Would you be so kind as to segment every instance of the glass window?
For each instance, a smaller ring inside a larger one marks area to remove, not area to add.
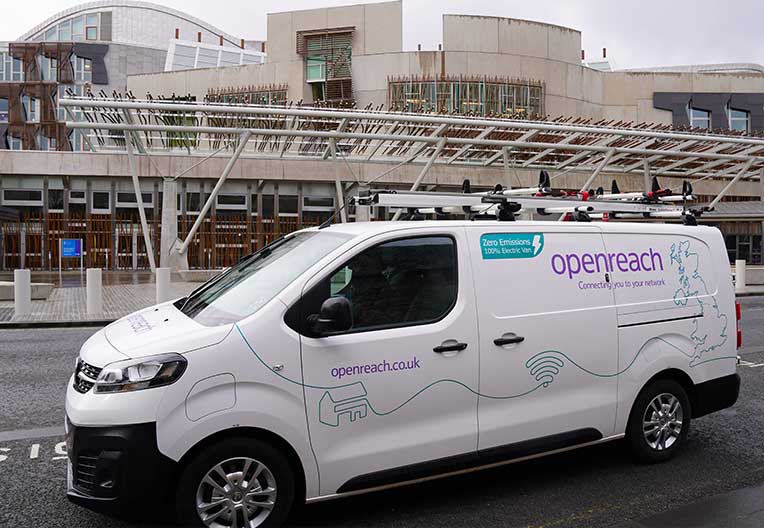
[[[108,210],[110,207],[110,192],[99,192],[95,191],[97,192],[93,192],[92,199],[92,208],[95,209]]]
[[[746,133],[750,131],[750,114],[746,111],[729,108],[728,112],[729,120],[729,129]]]
[[[89,26],[98,26],[98,13],[91,13],[93,14],[88,14],[86,17],[86,25]]]
[[[225,272],[196,290],[186,299],[181,307],[181,311],[199,323],[208,326],[228,324],[238,321],[256,312],[311,266],[353,237],[323,230],[297,233],[272,243],[256,253],[246,258]]]
[[[67,41],[71,40],[71,20],[65,20],[59,24],[58,28],[59,32],[59,41]]]
[[[188,192],[186,195],[186,210],[192,212],[196,212],[200,211],[201,206],[200,201],[200,193],[196,192]]]
[[[298,211],[298,197],[294,195],[279,195],[279,214],[296,214]]]
[[[29,201],[42,202],[42,191],[38,190],[4,190],[4,200],[13,201]]]
[[[7,122],[8,120],[8,114],[9,110],[8,105],[8,100],[3,98],[0,98],[0,122]]]
[[[251,197],[251,205],[252,213],[257,213],[258,211],[258,207],[257,194],[252,194]]]
[[[262,195],[262,205],[263,207],[262,216],[268,218],[272,218],[274,215],[274,195]]]
[[[70,191],[70,199],[77,200],[84,200],[85,196],[85,192],[83,191]]]
[[[368,249],[348,261],[344,266],[322,281],[305,295],[300,311],[305,318],[318,313],[323,302],[330,297],[341,296],[347,298],[352,304],[353,324],[351,331],[359,331],[431,323],[443,318],[455,304],[457,296],[457,270],[455,241],[448,236],[427,236],[392,241]]]
[[[218,205],[238,205],[242,206],[246,205],[246,197],[243,195],[217,195],[217,201]]]
[[[305,208],[311,208],[332,209],[334,206],[334,198],[330,197],[316,197],[304,196],[303,203]]]
[[[45,33],[45,37],[44,37],[46,41],[56,41],[57,39],[57,27],[54,26],[46,31]]]
[[[326,79],[326,61],[324,57],[309,57],[306,62],[306,82],[325,81]]]
[[[48,189],[48,206],[49,210],[64,210],[64,191],[57,189]]]
[[[11,81],[21,81],[22,79],[23,65],[20,59],[13,58],[11,63],[12,65],[12,76]],[[6,64],[6,72],[8,68],[8,64]]]
[[[117,201],[121,203],[137,203],[135,193],[131,192],[119,192],[117,195]],[[142,199],[144,205],[152,203],[153,193],[141,193]]]
[[[84,24],[83,17],[78,17],[72,20],[72,40],[79,41],[83,40],[84,34]]]
[[[708,111],[696,108],[690,107],[689,109],[690,123],[691,127],[696,128],[707,129],[711,129],[711,115],[710,111]]]
[[[97,40],[98,38],[98,28],[96,27],[90,27],[90,26],[86,28],[86,39],[89,40]]]

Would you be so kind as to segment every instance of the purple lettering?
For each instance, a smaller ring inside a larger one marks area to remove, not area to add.
[[[596,270],[599,274],[603,269],[609,272],[613,270],[608,264],[608,258],[607,254],[603,253],[595,253]],[[600,260],[602,260],[603,264],[601,267]]]
[[[616,263],[619,270],[623,272],[627,272],[628,271],[627,262],[628,264],[628,259],[625,253],[619,253],[617,254],[616,255]]]
[[[639,256],[635,253],[631,252],[628,254],[629,262],[629,269],[634,272],[637,272],[641,270],[640,265]]]
[[[590,253],[584,253],[581,258],[581,262],[583,269],[585,273],[594,273],[595,269],[595,265],[594,258]]]
[[[552,256],[551,262],[552,268],[555,273],[559,275],[563,275],[565,271],[565,261],[561,254],[556,254]],[[557,258],[560,265],[560,270],[555,264]]]
[[[660,253],[656,252],[651,248],[650,247],[650,252],[651,260],[653,264],[653,270],[654,270],[658,269],[655,263],[656,262],[656,258],[657,256],[657,261],[662,272],[664,269],[661,256]]]
[[[655,269],[650,267],[650,257],[648,253],[649,252],[643,252],[640,256],[640,261],[642,269],[642,270],[647,271],[652,271]],[[647,263],[645,262],[645,258],[647,258]]]
[[[571,254],[566,255],[566,264],[569,278],[572,279],[574,274],[575,275],[580,272],[581,268],[580,258],[575,254],[571,253]],[[575,263],[575,271],[573,268],[573,263]]]

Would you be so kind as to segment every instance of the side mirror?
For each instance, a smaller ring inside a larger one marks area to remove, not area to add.
[[[344,297],[339,296],[337,297],[331,297],[325,300],[322,305],[319,314],[315,314],[308,317],[308,321],[313,331],[318,334],[324,336],[349,330],[353,325],[352,306],[350,301]]]

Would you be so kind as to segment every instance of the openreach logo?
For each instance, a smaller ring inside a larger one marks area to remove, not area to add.
[[[567,276],[570,280],[582,273],[589,274],[619,271],[624,273],[629,272],[640,272],[663,271],[664,267],[660,253],[651,248],[647,251],[641,252],[587,253],[577,254],[579,253],[554,254],[551,259],[551,267],[555,274],[562,276]]]

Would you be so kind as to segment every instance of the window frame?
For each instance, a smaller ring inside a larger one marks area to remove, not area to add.
[[[730,105],[728,105],[726,109],[727,113],[728,125],[729,130],[733,131],[742,132],[746,134],[750,134],[751,130],[751,114],[749,111],[737,108],[735,108]],[[745,122],[745,129],[739,129],[733,127],[733,122]],[[733,112],[737,112],[745,114],[745,117],[733,117]]]
[[[705,130],[712,130],[712,112],[699,107],[694,107],[691,102],[688,106],[688,116],[691,129],[692,128],[697,128]],[[699,112],[703,112],[708,117],[698,118],[697,117],[697,121],[707,121],[707,126],[703,127],[695,125],[696,117],[693,115],[695,111]]]
[[[422,233],[395,237],[377,242],[349,255],[345,254],[341,264],[332,267],[328,273],[323,274],[306,291],[304,288],[298,299],[285,311],[284,320],[289,327],[303,337],[324,339],[339,336],[367,333],[392,329],[407,328],[436,324],[448,317],[454,310],[459,300],[460,291],[459,284],[460,277],[459,270],[459,246],[455,235],[451,233]],[[382,245],[414,239],[422,239],[425,238],[447,238],[451,241],[453,249],[454,281],[455,290],[451,305],[437,318],[423,321],[394,323],[360,328],[334,333],[330,335],[316,335],[307,323],[308,313],[304,313],[304,300],[310,297],[313,292],[343,268],[353,259],[367,251],[372,250]]]

